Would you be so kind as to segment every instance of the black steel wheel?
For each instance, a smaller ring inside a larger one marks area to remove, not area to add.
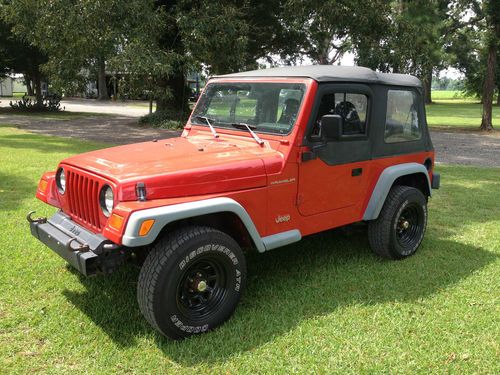
[[[149,254],[141,270],[138,285],[138,300],[141,311],[150,324],[161,333],[174,339],[178,339],[208,331],[220,325],[230,317],[239,301],[245,285],[246,277],[246,265],[244,256],[238,244],[228,235],[212,228],[204,227],[185,227],[174,232],[159,240]]]
[[[427,200],[420,190],[412,187],[404,186],[394,186],[389,193],[382,209],[377,219],[369,223],[368,234],[370,245],[373,251],[377,254],[383,257],[393,259],[402,259],[412,255],[416,252],[422,241],[425,233],[427,221]]]
[[[192,321],[201,321],[218,309],[219,305],[224,302],[228,285],[224,264],[216,257],[203,257],[187,269],[182,276],[177,288],[177,305],[180,311]]]
[[[414,202],[404,208],[397,219],[396,231],[395,236],[400,246],[405,249],[413,249],[421,238],[421,235],[424,229],[425,219],[424,211],[420,205]]]

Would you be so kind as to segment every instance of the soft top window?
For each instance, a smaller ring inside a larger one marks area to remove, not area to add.
[[[336,114],[341,116],[344,120],[343,135],[361,135],[366,134],[367,124],[368,96],[364,94],[345,92],[333,92],[325,94],[321,97],[320,105],[316,119],[315,126],[313,130],[313,135],[319,135],[320,129],[321,118],[326,115]]]
[[[420,139],[422,135],[421,126],[419,121],[418,108],[418,99],[416,93],[410,90],[388,90],[387,101],[387,106],[386,121],[384,137],[386,143],[392,143],[412,141]]]
[[[305,84],[289,83],[244,82],[238,83],[213,83],[207,85],[191,117],[191,122],[200,125],[206,125],[207,118],[215,127],[237,129],[237,125],[243,123],[248,124],[255,132],[278,134],[289,134],[294,125],[306,90]]]

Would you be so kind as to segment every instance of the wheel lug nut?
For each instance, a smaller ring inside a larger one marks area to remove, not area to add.
[[[198,291],[201,292],[205,291],[207,287],[207,283],[203,280],[199,282],[197,288]]]

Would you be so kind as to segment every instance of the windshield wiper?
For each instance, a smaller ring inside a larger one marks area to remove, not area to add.
[[[247,123],[233,123],[230,125],[236,128],[243,128],[247,130],[252,136],[259,145],[263,145],[265,143],[264,142],[258,135],[253,132],[252,128],[256,130],[256,126],[245,124]]]
[[[209,127],[214,137],[215,138],[219,138],[219,136],[212,124],[212,122],[215,122],[215,119],[207,118],[209,117],[203,116],[198,115],[194,117],[200,119],[204,120]]]

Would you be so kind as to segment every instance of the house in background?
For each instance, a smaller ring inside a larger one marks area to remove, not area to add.
[[[25,94],[27,93],[27,89],[23,74],[14,74],[12,75],[13,81],[13,93],[21,93]],[[44,84],[42,81],[42,85]]]
[[[23,74],[10,74],[5,77],[0,79],[0,97],[5,97],[21,96],[29,94]],[[128,99],[141,99],[145,100],[149,98],[146,94],[133,97],[120,93],[120,88],[118,83],[121,78],[125,78],[127,74],[117,73],[107,73],[106,78],[108,95],[120,98],[121,95]],[[196,101],[205,83],[205,79],[199,72],[191,72],[186,77],[186,82],[189,87],[189,100]],[[98,94],[97,82],[93,80],[88,80],[85,84],[82,91],[73,92],[65,95],[77,97],[90,98],[96,98]],[[41,81],[42,95],[48,95],[49,91],[49,86],[47,82]],[[90,73],[84,71],[83,75]]]
[[[14,80],[12,77],[8,76],[4,78],[0,78],[0,97],[9,97],[13,96]]]
[[[15,94],[23,94],[21,96],[27,94],[27,87],[24,78],[24,74],[18,74],[14,73],[6,76],[0,79],[0,96],[7,97],[18,96]],[[44,96],[47,91],[47,83],[42,82],[42,92]]]

